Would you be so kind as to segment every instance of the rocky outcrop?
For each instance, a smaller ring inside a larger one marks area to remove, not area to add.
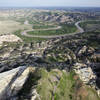
[[[45,58],[46,59],[53,62],[66,62],[67,64],[71,64],[76,60],[76,56],[73,51],[66,47],[66,49],[63,45],[61,46],[62,45],[59,46],[55,45],[54,47],[50,47],[46,50],[45,50],[44,54]]]
[[[3,42],[21,42],[22,40],[18,37],[14,35],[10,34],[6,35],[4,35],[0,36],[0,44],[1,46]]]
[[[97,92],[100,97],[100,89],[99,89],[97,84],[96,83],[99,79],[98,78],[95,72],[95,75],[91,67],[91,66],[86,65],[86,64],[81,63],[77,63],[74,65],[74,69],[75,73],[77,73],[82,81],[86,84],[90,85],[91,87],[92,85],[92,88],[96,89]]]
[[[38,57],[42,57],[44,51],[47,46],[48,42],[44,43],[46,42],[43,42],[39,43],[24,43],[20,44],[22,43],[17,43],[13,44],[12,42],[12,44],[8,43],[3,44],[1,48],[0,49],[0,72],[1,72],[8,70],[12,70],[10,69],[15,68],[19,66],[25,66],[23,65],[27,66],[32,65],[34,66],[34,62]]]
[[[8,73],[4,71],[6,71],[10,70],[10,73],[12,73],[12,76],[9,76],[5,74],[3,76],[9,77],[6,80],[8,81],[6,81],[3,80],[4,87],[3,88],[1,84],[1,93],[2,93],[0,97],[3,97],[3,95],[7,95],[9,97],[16,98],[16,96],[17,92],[19,96],[18,100],[22,99],[23,100],[29,97],[29,98],[34,100],[38,98],[39,100],[39,96],[36,90],[33,85],[36,85],[36,83],[34,83],[34,79],[38,76],[31,75],[33,76],[28,76],[29,72],[27,67],[23,67],[22,70],[20,68],[16,69],[17,70],[13,72],[14,68],[16,68],[19,66],[34,66],[38,68],[42,67],[43,69],[44,67],[49,71],[55,68],[62,70],[63,69],[67,71],[68,72],[72,71],[74,67],[75,72],[79,75],[80,79],[86,84],[93,87],[93,88],[97,89],[98,95],[99,93],[100,88],[99,86],[100,74],[99,69],[100,71],[99,64],[99,51],[98,47],[97,45],[96,50],[92,45],[88,44],[90,43],[94,40],[91,41],[91,36],[89,39],[85,36],[87,35],[81,34],[84,36],[79,35],[64,37],[53,39],[47,41],[35,43],[36,42],[28,43],[17,44],[12,45],[8,44],[4,44],[0,49],[0,72],[2,72],[1,75],[4,73]],[[19,76],[18,77],[19,70],[23,71],[22,74],[24,73],[24,68],[26,71],[27,75],[23,79],[20,79],[21,75]],[[8,94],[4,91],[8,91],[9,90]],[[19,93],[18,91],[22,90]],[[28,92],[26,91],[28,88]],[[81,38],[86,37],[83,39]],[[39,74],[38,72],[37,75]],[[13,78],[14,76],[14,80]]]
[[[41,15],[41,13],[39,17],[38,15],[36,19],[44,21],[52,22],[61,23],[68,22],[73,23],[74,21],[74,19],[70,16],[63,14],[55,14],[51,13],[50,15],[46,14],[42,15],[44,14]]]
[[[34,71],[34,68],[28,67],[28,68],[24,66],[23,66],[16,68],[10,71],[5,72],[0,74],[0,100],[9,100],[7,99],[12,100],[17,100],[16,96],[18,93],[23,87],[23,86],[27,80],[29,76],[30,72]]]
[[[85,64],[80,63],[76,63],[74,66],[74,68],[75,72],[79,75],[80,79],[85,83],[89,84],[94,85],[94,82],[96,82],[96,76],[93,72],[91,68],[92,67],[90,67]]]
[[[80,48],[77,55],[79,56],[83,56],[93,54],[95,52],[94,48],[85,46],[82,46],[84,47]]]

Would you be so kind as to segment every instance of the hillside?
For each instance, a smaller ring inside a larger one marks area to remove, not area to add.
[[[2,47],[0,49],[1,54],[0,55],[0,71],[5,73],[6,77],[10,77],[8,83],[3,86],[2,83],[0,86],[2,90],[2,87],[4,92],[1,91],[2,95],[0,97],[1,97],[5,100],[9,98],[13,100],[43,100],[66,100],[64,99],[73,100],[99,100],[99,90],[100,87],[99,82],[100,79],[99,74],[100,76],[99,70],[100,60],[100,56],[96,54],[100,54],[99,47],[100,47],[99,42],[99,33],[85,33],[83,34],[79,34],[72,36],[67,36],[62,38],[49,40],[39,43],[19,43],[4,43]],[[0,76],[2,80],[1,81],[3,82],[8,80],[2,75],[4,73],[1,73]],[[30,74],[20,75],[20,74],[24,72],[24,70]],[[18,72],[15,68],[20,67]],[[26,69],[29,68],[30,70],[30,66],[31,68],[30,72]],[[20,88],[19,85],[18,85],[21,81]],[[4,96],[6,92],[6,99]],[[6,88],[7,86],[12,88]],[[23,77],[24,81],[23,79],[19,77]],[[26,66],[25,68],[22,66]],[[15,72],[12,71],[15,70]],[[19,72],[22,71],[21,73]],[[10,91],[12,92],[7,92]]]
[[[100,100],[100,11],[96,8],[70,8],[72,9],[64,8],[48,8],[44,9],[40,8],[35,9],[31,8],[0,8],[0,100]]]

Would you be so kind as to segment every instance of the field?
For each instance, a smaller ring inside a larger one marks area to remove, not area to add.
[[[31,29],[32,28],[31,25],[25,25],[15,21],[11,20],[0,20],[0,34],[9,34],[15,31],[20,30]]]
[[[60,23],[61,28],[55,29],[53,29],[50,27],[52,29],[48,30],[44,30],[40,29],[42,30],[37,30],[28,32],[28,34],[35,35],[56,35],[67,34],[76,32],[77,30],[76,26],[74,24],[70,25],[69,25],[65,23],[61,24]],[[44,25],[44,27],[45,27],[45,26]],[[53,27],[53,26],[52,25],[52,27]]]
[[[30,37],[23,36],[19,33],[21,33],[21,30],[18,30],[12,33],[17,36],[23,40],[24,42],[29,43],[35,41],[40,42],[41,41],[48,40],[43,38]]]
[[[33,29],[42,29],[51,28],[58,27],[55,25],[45,25],[41,24],[43,25],[33,25]]]

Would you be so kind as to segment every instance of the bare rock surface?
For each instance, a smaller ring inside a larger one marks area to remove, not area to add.
[[[90,82],[90,80],[93,80],[92,82],[95,80],[96,80],[96,75],[94,74],[92,70],[91,67],[88,67],[86,64],[78,63],[75,64],[75,69],[74,69],[76,73],[79,74],[80,79],[85,83],[89,83]],[[94,80],[93,79],[94,79]]]
[[[23,85],[26,81],[28,77],[30,72],[30,68],[28,66],[28,68],[24,66],[23,67],[19,67],[14,69],[0,74],[0,100],[5,100],[9,98],[13,98],[15,95],[16,97],[16,93],[17,94],[19,90],[22,90],[20,89],[24,86]]]
[[[0,36],[0,45],[4,42],[15,42],[22,41],[20,38],[14,35],[10,34],[6,35],[4,35]]]

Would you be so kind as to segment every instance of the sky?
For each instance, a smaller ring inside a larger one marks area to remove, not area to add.
[[[100,7],[100,0],[0,0],[0,7],[10,7],[8,6],[13,7],[11,6],[20,7],[41,7],[39,6],[43,7],[41,6],[47,6],[45,7],[50,6],[66,6],[81,7]]]

